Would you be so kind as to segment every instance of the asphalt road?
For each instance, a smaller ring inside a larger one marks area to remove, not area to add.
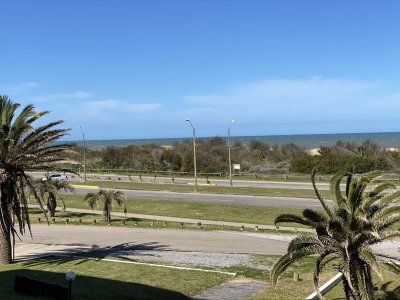
[[[281,254],[286,252],[289,239],[284,236],[246,233],[235,233],[220,231],[193,231],[185,230],[130,228],[96,226],[50,225],[32,224],[33,239],[28,235],[23,236],[21,241],[17,241],[17,245],[30,243],[35,244],[62,245],[68,246],[68,251],[71,251],[71,246],[76,246],[76,250],[91,248],[105,248],[105,249],[119,245],[128,244],[132,246],[132,249],[143,250],[186,251],[193,251],[223,253],[273,254]]]
[[[319,201],[315,199],[282,197],[262,196],[237,195],[215,194],[193,193],[182,193],[163,191],[126,190],[120,190],[125,192],[128,198],[147,199],[165,201],[171,201],[176,200],[194,202],[201,202],[217,204],[229,204],[249,206],[263,206],[285,208],[300,208],[298,209],[311,208],[318,209],[322,207]],[[93,192],[93,188],[77,188],[76,193],[80,195],[85,195],[89,192]],[[329,205],[331,202],[329,199],[328,201]]]
[[[139,176],[134,176],[130,177],[125,175],[105,174],[87,174],[87,181],[94,181],[100,180],[105,181],[117,181],[127,182],[150,183],[173,184],[194,184],[194,178],[175,178],[173,182],[171,177],[158,177],[156,178],[148,176],[142,176],[140,181]],[[313,189],[311,182],[293,182],[289,181],[285,182],[277,181],[269,181],[245,180],[233,179],[233,186],[240,187],[258,187],[273,188],[296,189]],[[229,186],[230,184],[229,180],[212,178],[208,180],[212,184],[219,186]],[[325,183],[319,183],[318,188],[322,190],[329,190],[329,184]],[[31,174],[38,178],[44,177],[45,172],[31,172]],[[79,176],[72,174],[68,174],[69,178],[75,180],[80,180]],[[207,183],[206,179],[198,178],[198,184],[205,184]]]
[[[288,245],[293,236],[243,232],[217,231],[202,231],[163,229],[132,228],[96,226],[58,225],[32,224],[33,240],[28,234],[22,237],[22,241],[16,240],[16,256],[21,257],[27,257],[31,255],[50,254],[52,250],[58,253],[69,253],[96,250],[101,253],[105,254],[122,249],[131,251],[144,250],[183,251],[190,251],[214,253],[231,253],[277,255],[286,253]],[[373,250],[387,258],[400,261],[400,241],[386,242],[373,246]]]

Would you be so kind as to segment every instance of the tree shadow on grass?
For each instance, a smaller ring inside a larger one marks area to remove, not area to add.
[[[122,281],[78,275],[72,286],[72,299],[96,299],[100,300],[105,299],[136,299],[138,300],[169,299],[177,300],[190,298],[181,293],[165,289],[137,283],[131,283]],[[38,296],[31,296],[20,294],[14,291],[14,280],[16,275],[56,284],[63,286],[68,286],[65,277],[65,273],[58,273],[39,270],[18,269],[0,272],[0,299],[11,299],[15,300],[26,299],[46,299]]]
[[[63,214],[60,212],[59,211],[56,215],[56,217],[63,218],[87,218],[85,217],[95,218],[99,216],[98,214],[89,213],[79,212],[73,212],[67,211]]]

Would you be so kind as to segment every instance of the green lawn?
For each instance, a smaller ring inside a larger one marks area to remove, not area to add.
[[[32,278],[66,286],[65,273],[72,269],[77,275],[76,279],[73,283],[72,299],[172,299],[187,299],[230,279],[229,275],[196,271],[182,270],[112,262],[77,259],[57,259],[40,259],[8,265],[0,265],[0,299],[44,299],[39,297],[29,297],[15,293],[13,287],[15,275],[25,276]]]
[[[124,217],[113,217],[111,222],[109,223],[104,222],[101,215],[97,214],[93,214],[72,212],[66,212],[65,214],[57,213],[55,217],[48,219],[49,223],[68,226],[67,224],[73,225],[106,226],[112,226],[136,228],[172,229],[193,230],[200,230],[204,231],[217,230],[242,231],[241,227],[237,227],[222,225],[201,224],[201,227],[196,223],[167,222],[159,220],[155,220]],[[47,221],[42,212],[38,209],[29,209],[30,219],[30,223],[46,223]],[[282,230],[282,227],[279,231],[272,229],[258,229],[257,233],[291,234],[294,234],[294,231]],[[254,228],[245,227],[243,230],[249,232],[255,232]],[[93,224],[94,220],[96,220],[96,224]]]
[[[289,300],[304,299],[314,291],[313,280],[313,273],[315,265],[315,258],[310,258],[303,261],[295,267],[290,268],[279,280],[277,286],[274,288],[269,286],[258,294],[253,296],[250,300]],[[389,271],[383,270],[383,283],[379,278],[375,277],[374,279],[378,289],[384,291],[381,299],[392,300],[396,300],[400,299],[400,281],[399,276]],[[338,285],[325,295],[326,299],[336,300],[345,299],[342,285],[340,282]],[[338,272],[333,269],[323,273],[320,281],[322,285]],[[293,281],[293,275],[294,271],[300,274],[300,281]]]
[[[249,206],[218,204],[196,202],[174,201],[165,201],[134,199],[128,199],[127,204],[127,211],[131,213],[154,215],[177,217],[199,219],[251,223],[262,225],[273,225],[277,215],[284,213],[300,213],[302,210],[289,208],[280,208]],[[83,201],[83,196],[73,195],[69,195],[65,197],[66,207],[77,208],[88,208],[87,204]],[[114,211],[123,211],[118,207],[114,207]]]
[[[32,278],[66,286],[65,273],[72,270],[77,274],[77,279],[73,282],[72,299],[185,299],[201,293],[208,289],[231,279],[231,276],[217,273],[209,273],[198,271],[180,270],[150,266],[81,259],[49,258],[16,263],[11,265],[0,265],[0,299],[43,299],[36,297],[29,297],[15,293],[13,289],[14,275],[26,276]],[[269,285],[261,292],[253,296],[250,300],[280,299],[303,299],[313,291],[312,275],[315,262],[315,258],[308,258],[296,266],[291,268],[280,278],[277,287],[273,288]],[[400,300],[400,282],[398,276],[384,270],[383,275],[383,282],[375,278],[376,287],[384,292],[380,299]],[[269,282],[269,272],[238,267],[228,270],[237,272],[242,276],[264,280]],[[344,299],[341,283],[326,295],[326,299]],[[277,256],[260,256],[260,263],[270,267]],[[321,279],[321,283],[325,282],[337,272],[332,269],[324,273]],[[293,272],[300,273],[300,281],[293,281]]]

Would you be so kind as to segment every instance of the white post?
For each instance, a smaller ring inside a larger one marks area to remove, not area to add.
[[[322,296],[328,292],[341,281],[343,274],[340,272],[339,272],[331,279],[322,286],[319,289],[319,290]],[[319,298],[317,292],[313,292],[313,293],[309,295],[306,299],[307,300],[318,300]]]
[[[86,154],[85,139],[84,132],[82,126],[80,126],[81,132],[82,132],[83,144],[83,161],[84,175],[84,179],[85,183],[87,181],[86,166]]]

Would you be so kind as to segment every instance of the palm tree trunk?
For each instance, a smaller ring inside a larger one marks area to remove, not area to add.
[[[367,296],[369,300],[373,300],[375,299],[374,288],[371,271],[371,269],[368,264],[364,263],[363,264],[363,273],[365,284],[367,295]]]
[[[0,200],[1,204],[0,205],[1,209],[0,226],[1,231],[0,234],[0,264],[12,264],[12,255],[11,232],[11,205],[7,201],[6,197],[7,193],[3,193],[3,187]]]
[[[103,210],[103,218],[104,222],[107,222],[108,224],[109,220],[109,213],[107,209],[105,207]]]
[[[57,205],[56,201],[56,197],[53,193],[49,193],[47,205],[47,207],[49,214],[50,217],[54,217]]]
[[[348,283],[347,278],[345,278],[344,275],[342,280],[345,296],[347,300],[352,299],[353,299],[352,292],[351,294],[351,289]]]
[[[357,260],[355,259],[351,259],[349,263],[349,274],[348,283],[350,287],[351,293],[354,300],[362,300],[361,294],[359,289],[359,285],[357,277]]]
[[[12,263],[11,246],[11,239],[10,234],[5,234],[7,235],[1,234],[0,237],[0,264],[10,264]]]

